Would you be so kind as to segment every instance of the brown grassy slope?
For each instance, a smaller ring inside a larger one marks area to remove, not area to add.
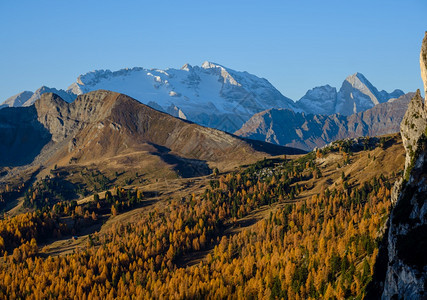
[[[306,189],[299,195],[298,199],[301,200],[316,194],[327,188],[331,189],[343,186],[342,172],[347,179],[348,184],[350,188],[357,187],[362,183],[382,174],[387,177],[397,178],[398,173],[403,170],[405,157],[405,153],[400,134],[385,135],[393,138],[393,142],[387,145],[385,149],[378,147],[372,150],[362,151],[353,154],[350,158],[350,164],[344,166],[344,159],[342,154],[336,152],[328,154],[324,157],[316,159],[316,163],[319,167],[322,173],[322,177],[317,179],[311,179],[305,182],[299,184],[305,184],[311,189]]]
[[[33,126],[32,122],[38,124],[34,128],[42,128],[49,140],[44,142],[43,147],[36,156],[31,163],[19,168],[12,164],[5,175],[0,175],[0,191],[5,183],[11,183],[27,169],[42,166],[37,176],[39,180],[48,176],[57,176],[59,169],[64,180],[87,187],[90,192],[95,190],[93,182],[81,173],[100,172],[109,179],[109,185],[123,185],[131,180],[141,182],[163,178],[189,177],[209,174],[214,167],[218,167],[221,171],[228,171],[240,165],[250,163],[277,153],[293,153],[299,151],[261,142],[249,141],[218,130],[203,127],[155,110],[125,95],[108,91],[100,90],[79,96],[73,103],[67,103],[58,96],[51,93],[43,94],[29,112],[25,109],[28,126]],[[22,142],[13,149],[21,149],[34,147],[34,142]],[[19,136],[21,131],[17,131],[13,135],[13,126],[9,128],[8,136]],[[9,157],[11,151],[7,148],[5,153],[1,152],[2,156]],[[4,114],[3,123],[11,121]],[[19,109],[11,110],[19,115]],[[0,137],[3,130],[0,123]],[[27,116],[31,112],[35,116]]]
[[[327,154],[323,157],[316,160],[316,165],[321,169],[322,177],[298,182],[299,186],[304,189],[293,201],[287,200],[260,207],[235,223],[230,220],[223,220],[227,227],[223,234],[230,235],[249,229],[261,220],[269,218],[270,214],[289,202],[303,201],[327,188],[331,189],[336,188],[341,189],[343,183],[341,177],[343,171],[351,188],[359,187],[364,181],[371,180],[374,176],[378,178],[381,174],[394,180],[398,172],[404,167],[404,151],[400,135],[388,135],[394,139],[384,149],[379,147],[372,150],[362,151],[352,154],[349,165],[343,166],[343,155],[336,152]],[[190,179],[183,178],[171,179],[164,178],[148,184],[133,184],[126,188],[134,188],[154,194],[147,201],[147,206],[129,211],[109,219],[99,230],[101,234],[106,232],[115,225],[136,222],[141,216],[155,210],[162,211],[168,208],[170,201],[177,201],[194,193],[198,197],[204,192],[213,176],[209,175]],[[48,254],[61,255],[69,252],[76,248],[85,247],[89,235],[82,235],[78,241],[63,240],[52,243],[44,251]],[[206,256],[209,250],[202,253],[193,253],[183,258],[181,265],[192,265],[199,262]],[[93,200],[93,195],[78,202],[83,203]],[[295,159],[301,156],[288,156],[288,159]],[[104,197],[103,192],[99,196]],[[337,168],[338,163],[341,167]]]
[[[89,164],[108,164],[109,160],[120,155],[137,154],[154,155],[159,156],[166,164],[178,164],[184,160],[198,160],[192,163],[217,166],[223,169],[230,169],[241,164],[254,161],[268,155],[268,153],[257,151],[253,145],[237,137],[214,129],[206,128],[190,122],[176,118],[148,107],[125,95],[106,91],[96,91],[78,97],[75,102],[69,104],[59,100],[53,94],[45,94],[36,105],[39,114],[39,118],[52,133],[53,140],[57,141],[59,150],[47,160],[52,164],[59,162],[62,166],[72,163]],[[292,149],[277,148],[282,152],[292,153]]]

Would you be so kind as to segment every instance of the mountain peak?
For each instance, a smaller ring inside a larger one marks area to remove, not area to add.
[[[191,66],[188,62],[179,69],[170,68],[166,70],[137,68],[118,70],[120,71],[101,70],[89,72],[80,76],[77,81],[68,88],[67,92],[79,95],[98,89],[105,89],[125,94],[143,103],[148,104],[164,112],[170,112],[170,107],[176,106],[182,112],[177,115],[174,109],[173,114],[181,117],[185,116],[190,120],[202,125],[232,132],[238,129],[255,113],[273,107],[292,107],[292,101],[284,96],[273,86],[267,80],[248,73],[233,70],[216,63],[206,61],[200,66]],[[231,120],[224,123],[224,119]]]
[[[349,115],[369,109],[376,105],[386,102],[391,99],[401,97],[404,93],[400,90],[396,90],[390,94],[384,90],[380,91],[375,87],[371,83],[363,74],[356,72],[345,79],[340,89],[338,94],[336,112],[341,113],[345,115]]]
[[[356,72],[352,75],[355,76],[361,79],[366,79],[366,78],[363,74],[359,72]]]
[[[300,107],[309,109],[316,114],[309,113],[307,114],[281,109],[272,109],[256,114],[237,131],[234,134],[252,139],[261,140],[282,145],[295,147],[309,151],[316,147],[322,147],[329,143],[338,139],[349,138],[354,138],[362,136],[375,136],[397,132],[413,93],[409,93],[392,102],[382,103],[366,111],[347,116],[341,114],[325,115],[320,114],[331,107],[335,98],[328,98],[326,94],[323,98],[320,93],[312,98],[302,98]],[[324,87],[319,87],[314,89],[320,90]]]
[[[303,109],[304,112],[308,113],[328,115],[335,111],[336,100],[337,96],[337,92],[336,88],[329,85],[325,85],[323,86],[319,86],[309,90],[307,92],[298,102],[299,106]]]
[[[21,106],[33,96],[33,92],[29,91],[26,91],[22,92],[10,97],[3,102],[0,106],[0,108],[5,107],[17,107]]]
[[[77,83],[81,85],[94,85],[103,80],[103,79],[107,79],[111,77],[114,77],[125,76],[133,72],[135,72],[145,70],[141,67],[135,67],[131,68],[124,68],[117,70],[119,71],[114,71],[114,72],[108,69],[102,69],[91,71],[81,75],[77,77]]]
[[[224,67],[216,63],[207,61],[204,61],[201,66],[201,68],[205,69],[209,69],[220,68],[225,69]]]
[[[367,78],[361,73],[359,72],[357,72],[353,74],[346,77],[345,81],[347,81],[351,83],[353,85],[358,84],[359,82],[365,85],[371,85],[371,84]]]
[[[182,68],[181,66],[181,70],[188,71],[189,71],[193,68],[192,67],[189,63],[186,63]]]
[[[88,85],[96,83],[96,82],[100,77],[103,78],[107,77],[107,76],[112,74],[113,73],[109,70],[99,69],[101,70],[94,70],[81,75],[77,77],[77,83],[83,85]]]
[[[44,93],[31,109],[10,109],[18,114],[30,115],[25,119],[27,123],[36,120],[38,125],[36,133],[31,134],[44,142],[30,158],[40,155],[38,162],[48,162],[52,153],[60,158],[54,161],[61,160],[67,162],[71,159],[86,162],[112,157],[131,151],[142,153],[140,157],[147,157],[147,148],[150,152],[159,150],[156,145],[162,148],[158,155],[164,155],[170,151],[177,157],[174,163],[183,159],[216,161],[231,164],[238,158],[253,156],[259,159],[271,151],[286,153],[287,149],[245,140],[221,131],[205,127],[183,120],[185,116],[177,105],[169,107],[180,119],[151,108],[124,94],[103,90],[99,90],[79,95],[73,103],[68,103],[59,96],[53,93]],[[11,134],[5,134],[5,124],[9,124],[14,115],[3,112],[4,119],[0,118],[0,136],[7,137],[6,144],[16,140],[19,133],[18,140],[29,140],[24,131]],[[21,152],[34,146],[26,143],[15,146]],[[0,159],[4,156],[0,146]],[[298,150],[291,150],[295,153],[303,152]],[[262,146],[265,150],[256,150]],[[47,148],[41,152],[45,144]]]
[[[339,113],[343,115],[349,115],[370,109],[374,106],[388,101],[391,99],[396,99],[405,94],[400,90],[394,90],[391,94],[383,90],[379,91],[363,74],[359,72],[355,72],[345,78],[339,91],[328,85],[317,87],[307,91],[307,93],[297,102],[297,106],[305,112],[309,113],[331,115],[335,113]]]

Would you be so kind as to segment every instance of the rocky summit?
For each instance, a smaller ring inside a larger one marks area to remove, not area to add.
[[[328,85],[317,87],[308,91],[297,103],[297,106],[307,113],[330,115],[338,113],[344,115],[350,115],[364,111],[365,111],[377,105],[399,97],[403,95],[403,91],[397,89],[390,93],[383,90],[380,91],[370,83],[364,75],[360,73],[355,73],[344,80],[339,91],[335,88]]]

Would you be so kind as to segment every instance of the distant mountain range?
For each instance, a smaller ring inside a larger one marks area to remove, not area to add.
[[[255,114],[270,109],[287,109],[297,112],[312,113],[328,115],[339,113],[343,115],[349,115],[367,110],[379,104],[401,96],[403,92],[399,90],[388,93],[384,91],[378,91],[362,74],[357,73],[346,78],[339,91],[328,85],[309,90],[299,101],[295,102],[283,95],[267,80],[245,72],[236,71],[218,64],[205,62],[200,66],[191,66],[187,64],[180,69],[168,69],[164,70],[139,68],[125,69],[114,72],[107,70],[93,71],[80,76],[67,90],[60,90],[43,86],[34,93],[26,91],[18,94],[7,99],[0,107],[8,107],[31,106],[43,93],[50,92],[55,93],[67,102],[72,102],[79,95],[92,91],[100,89],[110,90],[128,95],[149,106],[177,117],[190,120],[204,126],[215,128],[229,132],[235,132]]]
[[[339,91],[337,92],[336,88],[326,85],[309,90],[297,103],[297,105],[303,112],[315,114],[330,115],[338,113],[345,115],[349,115],[367,110],[377,105],[402,96],[404,92],[396,89],[391,93],[387,93],[385,90],[379,91],[360,73],[355,73],[345,79]]]
[[[108,70],[94,71],[80,76],[66,91],[43,88],[46,92],[52,92],[57,94],[70,103],[77,95],[100,89],[110,90],[128,95],[149,106],[177,117],[190,120],[202,125],[227,131],[233,132],[241,127],[253,114],[269,108],[293,108],[294,102],[283,95],[266,80],[245,72],[238,72],[210,62],[205,62],[200,67],[187,64],[180,69],[168,69],[164,70],[139,68],[125,69],[114,72]],[[14,96],[6,100],[4,106],[29,106],[41,96],[37,91],[33,96],[28,91]]]
[[[400,124],[406,111],[408,104],[415,93],[408,93],[398,98],[385,103],[381,103],[365,111],[347,116],[339,114],[325,115],[318,115],[295,112],[288,109],[270,109],[254,115],[251,119],[244,124],[241,129],[235,132],[236,135],[264,141],[276,144],[289,146],[307,150],[311,150],[315,147],[321,147],[337,139],[352,138],[363,136],[374,136],[392,133],[400,131]]]
[[[0,105],[0,109],[7,107],[26,107],[30,106],[34,104],[36,100],[40,99],[41,95],[45,93],[53,93],[59,96],[64,100],[68,102],[72,102],[76,99],[77,95],[69,91],[59,90],[55,88],[51,88],[44,86],[42,86],[34,92],[29,91],[25,91],[17,94],[7,99]]]

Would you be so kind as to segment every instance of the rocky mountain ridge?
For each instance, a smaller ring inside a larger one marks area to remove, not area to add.
[[[0,106],[0,110],[1,108],[12,107],[19,107],[23,106],[24,103],[32,97],[34,93],[30,91],[24,91],[22,92],[10,97],[3,102]]]
[[[61,89],[59,90],[55,88],[51,88],[44,86],[42,86],[34,92],[29,91],[25,91],[17,94],[7,99],[0,105],[0,109],[8,107],[25,107],[33,105],[36,101],[36,100],[40,99],[41,95],[45,93],[53,93],[59,96],[67,102],[71,102],[76,99],[77,95],[69,91],[65,91]]]
[[[415,93],[408,93],[394,100],[379,104],[370,109],[348,116],[339,114],[327,115],[317,115],[301,113],[297,113],[293,111],[284,109],[272,109],[256,114],[248,121],[234,134],[244,137],[265,141],[272,143],[300,148],[309,151],[316,147],[321,147],[337,139],[353,138],[363,136],[376,136],[398,132],[400,129],[400,124],[406,111],[408,104]]]
[[[255,113],[271,107],[284,107],[293,109],[295,102],[284,96],[265,79],[245,72],[236,71],[211,62],[204,62],[200,67],[187,64],[180,69],[169,69],[163,70],[138,68],[124,69],[114,72],[107,70],[94,71],[79,76],[76,81],[65,91],[61,90],[53,91],[69,102],[68,99],[92,91],[103,89],[125,94],[157,109],[183,119],[187,119],[202,125],[231,132],[236,130]],[[26,101],[25,105],[34,103],[40,96],[35,92],[35,96]]]
[[[306,113],[330,115],[339,113],[346,116],[365,111],[381,103],[387,102],[391,99],[395,99],[405,94],[400,90],[394,90],[391,94],[383,90],[379,91],[369,82],[363,74],[359,73],[355,73],[355,74],[348,76],[344,81],[339,91],[335,88],[328,85],[317,87],[308,91],[296,104]]]
[[[248,158],[260,159],[268,154],[303,153],[303,151],[243,139],[215,129],[206,128],[188,121],[176,118],[153,109],[123,94],[102,90],[80,95],[74,102],[68,103],[54,93],[45,93],[33,106],[22,108],[7,108],[0,111],[0,137],[3,142],[0,148],[0,167],[13,167],[31,164],[46,167],[57,165],[67,166],[78,164],[85,165],[89,164],[106,165],[118,157],[125,158],[130,166],[146,160],[150,161],[161,160],[167,165],[184,166],[180,171],[193,168],[203,174],[209,171],[209,163],[232,166],[243,162]]]
[[[379,92],[361,73],[355,73],[347,78],[339,91],[327,85],[310,90],[299,101],[295,102],[283,95],[267,80],[245,72],[236,71],[218,64],[206,61],[200,66],[193,66],[186,64],[180,69],[171,68],[166,70],[137,68],[125,69],[113,72],[109,70],[102,70],[90,72],[79,76],[75,83],[71,84],[66,91],[42,87],[34,93],[28,92],[23,95],[19,94],[7,99],[2,106],[30,106],[38,99],[42,93],[51,92],[55,93],[68,102],[72,102],[77,96],[88,92],[100,89],[109,90],[125,94],[160,111],[166,112],[176,117],[187,119],[202,125],[230,132],[236,131],[256,113],[273,108],[279,109],[283,108],[298,112],[312,113],[329,115],[337,113],[345,115],[363,111],[402,95],[402,91],[396,90],[390,94],[384,91]]]

